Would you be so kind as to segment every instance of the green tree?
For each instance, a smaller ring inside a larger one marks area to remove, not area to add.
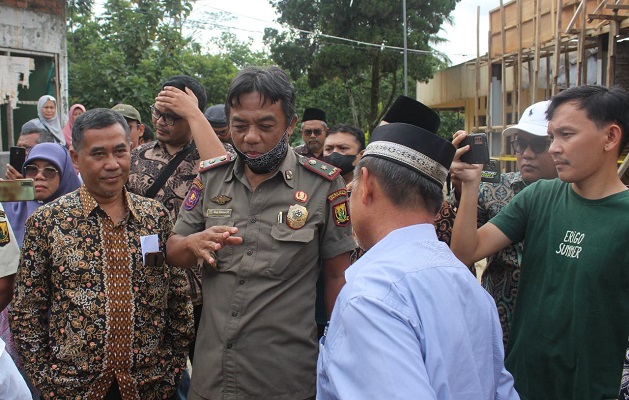
[[[351,121],[371,131],[397,96],[403,92],[403,57],[400,50],[390,50],[386,46],[403,47],[402,1],[394,2],[383,0],[322,0],[314,2],[310,0],[270,0],[280,15],[279,22],[289,25],[294,30],[283,32],[268,28],[265,33],[265,41],[270,47],[273,59],[296,80],[306,74],[310,87],[317,88],[337,78],[342,83],[345,95],[344,106],[350,109]],[[447,21],[458,0],[407,0],[407,48],[414,50],[421,50],[427,52],[422,54],[408,52],[408,76],[411,84],[416,81],[427,81],[436,69],[447,61],[430,54],[430,44],[441,40],[437,35],[442,24]],[[347,38],[354,41],[350,42],[337,38]],[[382,44],[380,48],[368,44]]]
[[[450,139],[453,137],[454,133],[465,128],[465,116],[463,112],[459,111],[443,111],[439,113],[441,121],[440,127],[438,133],[438,135],[446,139]]]
[[[182,27],[191,10],[191,3],[179,0],[148,1],[144,0],[108,0],[105,6],[106,12],[101,16],[94,16],[91,12],[75,15],[68,22],[69,90],[71,102],[79,102],[88,108],[111,107],[117,103],[122,102],[134,105],[141,113],[143,120],[150,121],[149,108],[162,83],[169,77],[178,74],[185,74],[196,77],[205,87],[208,97],[208,104],[223,103],[229,84],[237,72],[234,62],[226,55],[211,55],[203,53],[201,46],[182,35]]]

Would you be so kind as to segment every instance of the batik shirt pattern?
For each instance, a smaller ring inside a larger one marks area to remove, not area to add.
[[[516,300],[517,292],[520,279],[520,271],[519,254],[522,254],[522,243],[516,243],[492,255],[487,258],[487,265],[481,280],[482,285],[495,300],[498,311],[503,332],[503,342],[505,346],[508,340],[511,322]],[[502,173],[500,183],[481,183],[479,194],[477,223],[479,227],[483,225],[500,212],[526,185],[519,172]]]
[[[130,192],[143,196],[153,184],[167,166],[179,153],[170,154],[158,140],[142,145],[133,150],[131,160],[130,173],[127,187]],[[175,223],[180,209],[192,182],[198,173],[200,156],[196,147],[188,154],[153,198],[165,206],[173,224]],[[190,288],[190,294],[193,304],[202,304],[200,281],[200,270],[186,269]],[[224,143],[225,148],[234,158],[235,152],[230,144]],[[194,143],[190,141],[181,151],[187,150]]]
[[[83,399],[103,397],[116,378],[124,399],[165,399],[174,393],[185,365],[189,342],[193,336],[192,307],[187,292],[186,276],[182,271],[163,262],[148,266],[143,260],[141,236],[157,235],[159,249],[163,252],[172,227],[166,209],[156,201],[125,193],[128,213],[121,221],[112,221],[89,194],[85,187],[37,209],[27,221],[24,242],[16,282],[16,293],[12,306],[11,328],[26,370],[45,398]]]

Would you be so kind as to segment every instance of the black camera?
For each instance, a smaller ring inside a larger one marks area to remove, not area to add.
[[[485,133],[479,133],[475,134],[468,134],[464,140],[459,145],[460,148],[470,144],[470,149],[460,157],[461,161],[471,164],[486,164],[489,160],[489,154],[487,142],[487,138]]]

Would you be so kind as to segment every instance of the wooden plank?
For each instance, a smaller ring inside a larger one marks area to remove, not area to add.
[[[629,10],[629,5],[618,4],[615,4],[611,5],[606,5],[605,7],[606,9],[623,10]]]
[[[541,0],[536,0],[536,10],[537,10],[536,14],[535,33],[534,58],[533,81],[531,86],[532,88],[532,104],[536,103],[538,85],[539,75],[539,58],[540,36],[541,10]]]
[[[502,41],[501,45],[502,49],[501,66],[501,87],[502,91],[501,102],[501,124],[506,124],[506,109],[505,105],[506,97],[506,70],[505,59],[506,39],[505,30],[501,28],[502,37]],[[501,20],[504,27],[505,17],[505,9],[503,4],[503,0],[500,0],[501,14]],[[492,104],[488,104],[490,108]]]
[[[568,24],[565,31],[567,33],[572,30],[573,26],[576,21],[576,19],[584,5],[586,1],[587,0],[581,0],[581,1],[576,9],[572,18]]]
[[[480,55],[479,51],[480,41],[480,6],[477,6],[476,35],[476,40],[477,48],[476,52],[475,71],[475,76],[474,97],[475,101],[474,108],[474,120],[476,121],[478,120],[479,110],[478,111],[479,106],[478,101],[479,97],[480,83]]]
[[[629,156],[627,156],[619,167],[618,170],[618,174],[621,179],[623,179],[629,169]]]
[[[523,4],[523,0],[518,0],[518,22],[520,26],[518,38],[517,77],[518,78],[514,77],[514,87],[513,96],[515,97],[513,102],[519,113],[521,108],[522,94],[522,85],[523,63],[523,37],[522,26]],[[512,121],[515,125],[516,122],[515,115],[512,119]],[[514,73],[516,70],[514,67]],[[506,121],[503,122],[506,124]]]
[[[616,37],[615,37],[618,33],[618,22],[613,20],[610,24],[610,30],[608,34],[608,51],[607,58],[606,79],[607,87],[611,87],[615,82],[615,66],[617,46]]]
[[[586,27],[587,5],[587,0],[583,0],[584,6],[582,12],[582,18],[581,22],[582,24],[581,29],[581,33],[579,37],[581,48],[581,57],[580,84],[587,84],[587,70],[588,64],[586,48],[585,41],[586,43]]]
[[[619,16],[615,15],[599,14],[588,14],[588,19],[589,21],[593,21],[594,19],[598,19],[612,21],[621,21],[627,18],[628,17]]]
[[[563,7],[562,0],[557,0],[556,17],[556,29],[555,33],[554,54],[554,62],[555,68],[553,72],[553,79],[552,96],[558,93],[558,83],[560,67],[561,31],[562,15],[561,11]]]
[[[593,14],[597,14],[606,4],[607,2],[607,0],[602,0],[598,5],[594,11]],[[588,17],[588,22],[591,23],[592,21],[593,20]]]

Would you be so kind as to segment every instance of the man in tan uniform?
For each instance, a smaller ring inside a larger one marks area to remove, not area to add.
[[[238,157],[232,159],[228,155],[202,162],[199,176],[193,183],[181,210],[172,236],[168,243],[168,258],[174,265],[190,268],[201,258],[207,262],[203,271],[203,302],[213,306],[204,308],[196,344],[196,364],[204,367],[194,371],[188,399],[314,399],[316,385],[317,342],[314,315],[315,287],[321,259],[325,281],[327,310],[329,316],[337,295],[344,282],[344,271],[349,265],[350,251],[355,247],[347,207],[347,195],[339,169],[312,158],[301,157],[289,149],[288,140],[296,124],[295,91],[286,74],[277,67],[263,68],[245,68],[233,81],[228,94],[230,131]]]

